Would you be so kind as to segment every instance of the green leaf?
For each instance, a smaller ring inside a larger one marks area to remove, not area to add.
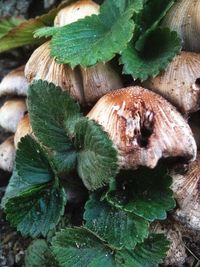
[[[25,253],[25,266],[28,267],[58,267],[58,265],[52,253],[45,240],[39,239],[38,240],[34,240],[29,246]]]
[[[139,13],[137,17],[137,24],[138,24],[140,28],[141,34],[138,41],[137,41],[135,46],[137,50],[141,51],[146,38],[152,30],[155,30],[158,25],[163,17],[166,15],[167,11],[171,8],[175,1],[176,0],[165,0],[159,1],[161,0],[150,0],[152,1],[147,1],[147,2],[142,10],[143,11]]]
[[[49,154],[50,159],[53,163],[58,171],[68,171],[74,168],[76,161],[76,156],[75,149],[72,143],[71,139],[73,138],[75,125],[80,118],[81,117],[79,105],[75,103],[71,97],[68,92],[64,92],[60,87],[56,87],[53,83],[48,83],[45,81],[39,80],[33,82],[30,86],[28,92],[28,103],[30,119],[33,131],[35,135],[39,140],[41,142],[50,149]]]
[[[104,201],[100,201],[94,197],[86,203],[85,208],[84,218],[86,222],[85,227],[92,231],[99,236],[104,240],[114,247],[119,249],[124,248],[133,249],[137,243],[143,242],[144,239],[148,237],[148,226],[149,226],[148,222],[141,218],[132,214],[123,211],[115,208],[109,205]]]
[[[124,64],[123,73],[132,75],[134,79],[146,80],[149,77],[153,77],[157,75],[166,68],[169,63],[180,50],[181,48],[181,41],[176,32],[171,32],[169,29],[157,28],[155,30],[151,31],[144,41],[143,48],[141,51],[136,50],[134,43],[130,43],[127,47],[122,53],[120,60],[120,64]]]
[[[175,206],[175,201],[173,197],[173,193],[170,187],[172,180],[171,176],[168,176],[164,168],[157,167],[156,169],[141,168],[137,170],[133,171],[126,171],[122,172],[113,184],[110,185],[110,190],[106,193],[106,198],[110,204],[125,211],[130,212],[134,214],[150,221],[157,219],[161,220],[166,218],[166,212],[174,208]]]
[[[35,186],[46,184],[50,183],[54,179],[54,175],[44,152],[36,141],[29,136],[25,136],[27,137],[22,138],[19,144],[18,143],[18,148],[16,154],[16,166],[8,185],[6,189],[6,192],[2,200],[2,206],[4,207],[9,198],[20,195],[20,193]]]
[[[120,250],[113,250],[100,239],[91,232],[86,229],[82,228],[68,228],[56,234],[56,236],[53,240],[52,245],[52,249],[60,267],[75,267],[79,266],[86,267],[97,267],[101,266],[112,267],[150,267],[157,266],[157,264],[162,262],[162,260],[165,256],[168,249],[169,242],[165,239],[164,235],[152,235],[146,240],[142,243],[137,245],[134,250],[128,250],[124,249]]]
[[[141,9],[143,1],[139,0],[106,0],[102,5],[100,9],[100,15],[93,15],[61,28],[54,35],[51,44],[51,54],[56,57],[59,63],[68,63],[73,67],[80,65],[84,67],[95,65],[97,62],[101,61],[105,62],[111,60],[116,54],[121,52],[132,38],[134,30],[134,23],[132,19],[134,13]]]
[[[8,17],[0,19],[0,38],[2,38],[2,36],[3,36],[10,30],[15,27],[19,25],[23,20],[22,18],[14,17],[6,18]]]
[[[110,182],[111,179],[117,175],[118,169],[118,164],[117,152],[114,147],[112,142],[109,138],[106,132],[103,131],[100,125],[93,121],[92,121],[85,118],[77,123],[75,130],[75,145],[78,151],[77,162],[78,165],[77,168],[79,176],[82,178],[84,184],[89,190],[93,190],[97,189]]]
[[[156,264],[162,263],[165,256],[169,248],[169,243],[166,239],[164,235],[160,234],[154,235],[156,234],[153,234],[147,239],[142,243],[137,245],[134,250],[123,250],[118,252],[116,256],[117,261],[119,264],[119,266],[128,267],[148,267],[159,266]]]
[[[113,260],[112,250],[105,246],[105,244],[97,237],[92,233],[86,229],[82,228],[69,228],[57,233],[55,238],[53,240],[52,245],[52,249],[60,267],[75,267],[79,266],[84,267],[100,267],[98,266],[115,267]]]
[[[55,35],[60,29],[60,27],[56,26],[54,27],[44,27],[39,29],[35,31],[34,36],[35,38],[40,37],[38,38],[45,37],[45,38]]]
[[[8,199],[5,205],[5,210],[7,214],[7,217],[11,224],[17,228],[23,235],[29,235],[34,238],[40,235],[46,236],[48,232],[56,226],[64,212],[64,207],[66,203],[66,198],[65,193],[63,189],[51,184],[38,185],[24,191],[18,196]]]
[[[16,154],[16,169],[19,176],[30,185],[31,184],[40,184],[47,183],[53,179],[54,177],[53,171],[52,171],[46,156],[43,150],[42,150],[40,146],[34,139],[27,135],[23,138],[21,140],[19,144],[18,143],[18,148]]]

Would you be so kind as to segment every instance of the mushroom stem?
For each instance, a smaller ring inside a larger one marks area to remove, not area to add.
[[[12,172],[13,170],[15,158],[16,151],[14,145],[14,136],[11,136],[3,142],[0,146],[0,169],[4,170],[5,171]]]

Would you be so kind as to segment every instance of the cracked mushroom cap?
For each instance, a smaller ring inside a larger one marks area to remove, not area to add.
[[[26,114],[19,122],[17,126],[16,132],[14,136],[14,142],[15,148],[17,148],[17,144],[20,142],[21,138],[29,134],[31,134],[32,130],[30,123],[29,114]]]
[[[24,67],[26,66],[22,66],[8,73],[2,80],[0,84],[0,96],[5,95],[13,95],[26,96],[27,94],[28,86],[28,82],[25,77],[24,72]]]
[[[98,122],[109,135],[118,150],[120,166],[124,168],[136,168],[141,165],[154,168],[160,158],[175,157],[181,157],[189,161],[195,160],[197,147],[193,136],[191,130],[186,122],[179,112],[168,102],[160,96],[148,90],[138,86],[116,90],[106,95],[101,98],[89,113],[87,117]]]
[[[200,54],[189,52],[182,52],[174,58],[174,59],[169,65],[166,70],[156,77],[154,78],[150,78],[142,84],[147,88],[155,92],[158,93],[164,97],[177,107],[183,113],[189,113],[194,112],[200,109]]]
[[[0,146],[0,169],[4,170],[5,171],[12,172],[13,170],[15,158],[16,152],[14,145],[14,136],[11,136],[3,142]]]
[[[200,230],[200,154],[197,155],[197,160],[190,164],[188,170],[185,174],[172,174],[173,179],[173,183],[172,188],[174,192],[177,201],[178,207],[173,214],[174,218],[188,228],[195,230]]]
[[[25,99],[13,99],[5,102],[3,106],[0,109],[0,126],[6,130],[10,132],[11,132],[15,133],[19,122],[24,116],[27,110]]]
[[[86,16],[90,16],[94,14],[99,14],[99,5],[94,2],[90,0],[81,0],[76,2],[75,2],[59,11],[54,21],[54,25],[57,26],[62,26],[67,25],[81,19],[85,18]]]

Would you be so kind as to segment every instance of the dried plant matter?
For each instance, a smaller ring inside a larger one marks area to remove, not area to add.
[[[198,0],[190,0],[192,1],[184,0],[178,0],[170,10],[163,22],[163,25],[168,27],[178,32],[182,38],[183,42],[183,48],[188,51],[200,52],[200,15],[199,17],[200,11],[200,1]]]
[[[22,66],[12,71],[5,76],[2,80],[0,84],[0,96],[5,95],[14,95],[25,96],[27,95],[28,83],[24,75],[24,66]]]
[[[0,146],[0,169],[3,169],[5,171],[12,172],[14,165],[15,157],[15,153],[14,140],[14,136],[11,136],[3,142]]]
[[[200,54],[189,52],[181,52],[179,56],[178,54],[174,59],[169,65],[166,70],[156,77],[155,78],[151,78],[143,83],[145,87],[146,87],[162,95],[180,109],[184,113],[190,113],[196,111],[200,109]]]
[[[106,95],[100,99],[87,116],[91,119],[93,119],[99,123],[110,136],[110,137],[118,149],[121,166],[127,168],[136,168],[140,165],[154,168],[160,158],[175,157],[182,157],[188,160],[194,160],[196,157],[196,145],[191,131],[188,125],[181,115],[176,110],[173,106],[164,99],[158,95],[141,87],[127,87],[129,88],[120,89]]]
[[[186,226],[195,230],[200,230],[200,155],[198,154],[197,160],[189,165],[189,169],[188,170],[185,174],[174,174],[172,175],[173,179],[173,186],[172,188],[175,193],[175,196],[177,200],[178,206],[179,207],[175,210],[174,215],[175,219],[179,221]]]
[[[13,99],[5,102],[3,106],[1,107],[0,112],[0,126],[6,130],[11,132],[15,133],[17,126],[18,122],[22,119],[24,115],[27,110],[26,104],[24,99]]]

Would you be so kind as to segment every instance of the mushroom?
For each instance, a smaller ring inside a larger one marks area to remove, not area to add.
[[[122,87],[122,83],[120,78],[116,71],[112,67],[110,63],[99,63],[93,67],[87,68],[78,67],[72,70],[69,65],[63,64],[58,64],[55,59],[50,56],[49,41],[42,45],[34,51],[25,67],[25,76],[30,83],[34,79],[42,79],[60,86],[64,90],[69,91],[73,98],[83,105],[92,103],[98,100],[103,95],[112,90]],[[89,0],[82,0],[84,1],[79,1],[61,10],[55,18],[55,26],[61,26],[66,25],[86,16],[99,13],[99,6],[95,3]]]
[[[183,113],[189,113],[194,112],[200,109],[200,54],[189,52],[181,52],[179,56],[178,54],[174,59],[169,65],[166,70],[156,77],[155,78],[151,78],[144,82],[143,85],[151,90],[160,94],[176,106]]]
[[[27,113],[19,122],[17,126],[16,132],[14,136],[14,142],[15,148],[17,148],[17,144],[18,144],[22,137],[26,136],[27,134],[31,134],[32,130],[30,123],[29,115]]]
[[[200,1],[198,0],[191,0],[193,1],[185,0],[178,0],[172,7],[164,19],[162,26],[168,27],[173,30],[177,31],[181,37],[183,41],[183,49],[187,51],[200,52],[200,15],[199,17],[200,11]]]
[[[0,146],[0,169],[4,170],[5,171],[12,172],[13,170],[15,158],[16,151],[14,145],[14,136],[11,136],[3,142]]]
[[[173,183],[172,188],[174,192],[177,201],[178,207],[173,214],[174,218],[188,228],[195,230],[200,230],[200,154],[197,155],[197,160],[190,164],[186,173],[182,174],[172,173],[171,175],[173,178]]]
[[[5,102],[3,106],[0,109],[0,126],[6,130],[11,132],[15,133],[17,126],[18,122],[23,118],[27,110],[26,104],[24,99],[13,99]]]
[[[184,119],[171,104],[160,96],[148,90],[138,86],[116,90],[107,94],[100,99],[88,114],[87,117],[98,122],[109,135],[114,144],[118,150],[120,167],[128,169],[131,168],[136,168],[141,165],[154,168],[160,158],[175,157],[181,157],[188,161],[193,161],[196,157],[196,144],[190,128]]]
[[[59,11],[54,21],[54,25],[57,26],[62,26],[70,24],[80,19],[82,19],[87,16],[91,16],[93,14],[98,14],[99,12],[99,5],[94,2],[90,0],[81,0],[76,2],[71,4],[72,5],[67,6]]]
[[[193,133],[197,146],[198,149],[200,149],[200,111],[195,113],[194,113],[190,115],[188,122]]]
[[[2,80],[0,84],[0,96],[5,95],[10,95],[8,94],[15,95],[26,96],[27,94],[28,87],[28,83],[24,75],[24,67],[26,66],[22,66],[8,73]]]
[[[161,233],[165,235],[166,237],[170,242],[170,244],[168,252],[164,261],[164,266],[181,266],[184,264],[187,257],[185,245],[182,238],[182,234],[180,225],[172,220],[168,218],[167,220],[161,222],[155,222],[151,224],[151,231],[154,233],[161,234]]]

